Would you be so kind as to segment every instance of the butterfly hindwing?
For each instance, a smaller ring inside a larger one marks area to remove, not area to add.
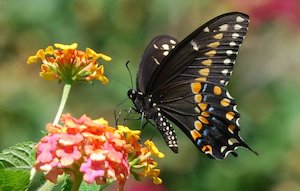
[[[236,108],[236,103],[225,88],[211,83],[195,81],[185,82],[178,83],[161,95],[161,100],[158,105],[166,116],[178,126],[194,143],[201,151],[210,156],[220,159],[225,158],[229,153],[234,151],[239,146],[243,146],[250,149],[241,138],[238,133],[240,129],[238,123],[240,115]]]

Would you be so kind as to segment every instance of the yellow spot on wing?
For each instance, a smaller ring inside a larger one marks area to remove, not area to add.
[[[237,23],[238,22],[242,22],[246,20],[245,19],[239,16],[236,18]]]
[[[206,78],[204,77],[200,77],[195,79],[197,81],[201,81],[202,82],[206,81]]]
[[[229,26],[228,24],[224,24],[220,26],[219,29],[221,31],[227,31],[227,30]]]
[[[211,66],[212,62],[212,60],[210,59],[208,59],[201,62],[201,63],[206,66]]]
[[[214,34],[213,38],[219,40],[221,40],[223,37],[223,33],[219,33],[215,35]]]
[[[232,125],[228,125],[228,131],[233,134],[233,132],[236,128],[236,126]]]
[[[216,50],[211,50],[207,52],[206,51],[205,56],[213,57],[211,56],[214,56],[216,54]]]
[[[206,46],[212,48],[218,48],[216,47],[220,46],[220,42],[213,42],[209,44]]]
[[[197,82],[195,83],[191,83],[191,89],[194,94],[198,94],[201,89],[201,83]]]
[[[196,128],[199,132],[202,128],[202,123],[200,121],[196,120],[194,123],[195,130]]]
[[[210,145],[206,145],[201,148],[202,152],[207,153],[213,154],[212,153],[212,147]]]
[[[231,121],[234,117],[235,113],[230,111],[231,112],[227,112],[225,116],[227,120]]]
[[[208,105],[205,103],[199,103],[198,105],[201,110],[202,111],[206,110],[206,109]]]
[[[196,94],[194,97],[196,103],[198,103],[202,101],[202,95],[200,94]]]
[[[220,103],[223,107],[226,107],[230,105],[230,100],[226,98],[223,98]]]
[[[208,120],[206,120],[208,119],[202,116],[199,116],[198,118],[201,122],[205,124],[209,124]]]
[[[205,69],[200,69],[199,72],[200,75],[204,76],[208,76],[209,74],[209,68],[203,68]]]
[[[230,138],[229,140],[228,138],[228,144],[231,145],[236,144],[234,143],[239,143],[239,141],[238,140],[234,138]]]
[[[190,131],[191,134],[193,139],[196,140],[197,138],[201,138],[203,136],[195,129],[194,129]]]
[[[222,154],[227,148],[227,146],[222,146],[220,150]]]
[[[213,91],[215,95],[221,95],[222,91],[222,89],[218,86],[214,86]]]
[[[207,112],[203,112],[200,114],[204,117],[209,117],[210,115],[211,114]]]

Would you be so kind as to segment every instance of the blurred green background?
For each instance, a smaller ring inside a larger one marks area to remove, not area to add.
[[[80,50],[88,47],[111,56],[113,60],[105,65],[106,73],[111,81],[106,87],[97,82],[92,85],[78,83],[73,88],[65,110],[78,117],[85,113],[94,118],[104,117],[114,124],[113,109],[125,98],[131,80],[125,67],[125,62],[131,60],[130,68],[135,75],[142,54],[148,42],[155,36],[161,34],[168,34],[176,37],[180,40],[209,19],[226,12],[241,11],[250,15],[251,21],[249,31],[240,50],[234,72],[228,88],[239,104],[241,133],[247,143],[259,153],[258,157],[244,149],[238,149],[239,158],[230,157],[223,161],[210,160],[205,156],[177,129],[179,140],[179,154],[173,154],[167,147],[158,133],[153,136],[159,147],[167,156],[160,161],[161,175],[164,182],[162,186],[155,186],[145,183],[136,185],[135,181],[130,181],[125,190],[190,191],[200,190],[247,191],[300,191],[300,185],[300,125],[300,65],[299,61],[300,45],[300,0],[256,0],[252,1],[234,0],[204,0],[200,1],[188,0],[157,0],[139,1],[121,0],[117,1],[77,0],[45,0],[41,1],[27,0],[18,1],[14,0],[9,1],[1,0],[0,5],[0,150],[23,141],[38,141],[41,137],[45,124],[53,120],[60,100],[62,85],[54,81],[45,81],[39,77],[39,65],[26,65],[27,58],[41,48],[45,48],[57,42],[67,44],[78,42]],[[151,138],[154,128],[149,126],[143,135],[145,139]],[[139,123],[132,122],[131,127],[139,128]],[[128,107],[132,104],[128,101],[123,107]]]

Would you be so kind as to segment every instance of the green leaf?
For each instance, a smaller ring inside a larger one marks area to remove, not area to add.
[[[60,190],[65,191],[71,191],[72,189],[72,182],[70,180],[69,174],[68,176],[66,176],[63,182],[61,187],[63,188]]]
[[[35,159],[35,154],[34,147],[35,143],[31,142],[23,142],[25,143],[20,143],[7,149],[3,150],[0,154],[0,191],[21,190],[26,190],[30,182],[30,173],[34,163]]]
[[[30,181],[30,171],[26,170],[5,169],[4,169],[0,169],[0,190],[3,191],[15,191],[26,190]]]
[[[20,143],[7,149],[3,150],[0,154],[0,169],[7,168],[17,167],[19,169],[25,169],[30,170],[33,166],[35,159],[35,154],[34,147],[35,143],[33,142],[23,142],[25,143]]]
[[[97,191],[101,190],[101,186],[94,183],[95,184],[89,184],[83,181],[80,186],[79,191]]]

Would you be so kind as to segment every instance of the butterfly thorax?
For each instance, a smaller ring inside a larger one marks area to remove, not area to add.
[[[141,113],[148,119],[150,119],[154,117],[155,115],[156,112],[157,114],[156,104],[152,102],[151,95],[145,95],[141,92],[132,89],[127,92],[128,96],[133,102],[137,111],[140,113]]]
[[[177,153],[178,152],[178,148],[177,139],[175,131],[172,127],[172,126],[162,112],[155,102],[152,99],[152,95],[146,95],[141,92],[132,89],[127,92],[129,98],[133,101],[136,110],[144,116],[147,120],[152,119],[163,136],[169,148],[173,151]]]

